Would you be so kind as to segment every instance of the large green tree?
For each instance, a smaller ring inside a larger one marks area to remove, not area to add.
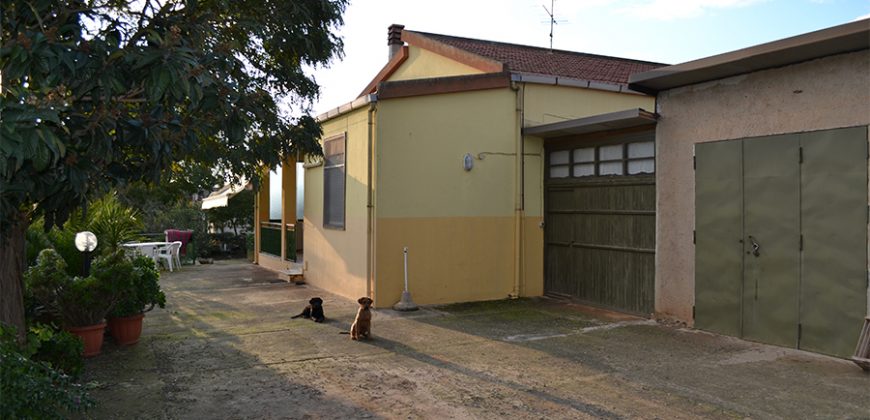
[[[0,49],[0,178],[0,322],[24,327],[21,280],[25,230],[33,219],[43,215],[47,227],[62,225],[71,211],[100,190],[134,181],[158,182],[167,170],[206,167],[233,176],[256,180],[262,165],[273,167],[285,156],[295,156],[296,152],[319,153],[320,127],[308,113],[318,91],[317,83],[306,69],[322,67],[341,54],[342,41],[333,31],[340,25],[347,0],[2,0],[2,45]]]

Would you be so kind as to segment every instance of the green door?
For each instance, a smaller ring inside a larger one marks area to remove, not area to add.
[[[798,298],[800,275],[800,188],[799,143],[795,134],[743,140],[744,223],[743,236],[744,265],[743,284],[743,337],[750,340],[785,346],[796,347],[798,342]]]
[[[734,141],[696,144],[696,187],[695,194],[696,210],[695,221],[696,231],[695,274],[696,284],[695,309],[695,324],[697,328],[728,335],[741,336],[741,322],[743,267],[742,233],[743,229],[743,211],[742,142]]]
[[[867,128],[862,127],[801,134],[800,142],[803,150],[801,211],[802,217],[803,250],[800,319],[802,331],[800,345],[801,349],[846,357],[854,353],[857,336],[861,329],[867,302],[867,246]]]
[[[845,357],[852,353],[867,309],[868,135],[866,127],[851,128],[700,144],[696,145],[696,284],[696,327],[703,329],[738,336],[751,340]]]

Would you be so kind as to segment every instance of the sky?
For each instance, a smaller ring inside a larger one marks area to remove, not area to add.
[[[553,48],[558,49],[674,64],[702,58],[862,19],[870,18],[870,0],[555,0],[551,9],[551,0],[351,0],[344,15],[344,26],[338,30],[344,41],[344,57],[335,61],[328,67],[310,70],[321,87],[321,96],[312,106],[315,115],[352,101],[387,62],[387,27],[395,22],[410,30],[543,47],[549,47],[550,23],[546,8],[555,12]]]

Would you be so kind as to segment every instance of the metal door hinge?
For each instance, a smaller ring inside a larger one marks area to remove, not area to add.
[[[696,308],[693,304],[692,313],[692,315],[693,321],[696,317]]]
[[[800,236],[799,250],[801,250],[802,251],[804,247],[804,238],[802,234]]]
[[[697,231],[693,230],[693,244],[696,244],[696,232]]]
[[[799,147],[799,163],[801,163],[801,165],[804,161],[803,152],[803,148],[801,147]]]
[[[693,170],[696,170],[697,164],[696,160],[696,156],[693,156]]]
[[[802,325],[800,322],[798,325],[798,341],[799,343],[802,337]]]

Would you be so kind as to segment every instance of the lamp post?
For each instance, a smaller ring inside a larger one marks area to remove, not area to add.
[[[88,276],[90,267],[90,253],[97,247],[98,243],[96,235],[89,231],[83,231],[76,234],[74,242],[77,249],[84,254],[83,273],[84,276]]]

